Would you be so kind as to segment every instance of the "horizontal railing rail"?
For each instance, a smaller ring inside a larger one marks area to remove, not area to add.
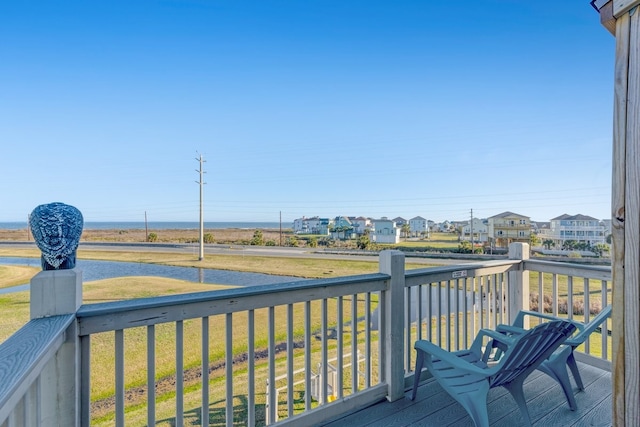
[[[253,309],[266,308],[273,305],[292,304],[312,300],[350,295],[355,293],[380,291],[386,288],[389,275],[377,273],[346,277],[326,279],[305,280],[267,285],[240,287],[231,289],[118,301],[83,305],[77,312],[80,336],[101,332],[189,319],[210,315],[224,314]]]
[[[69,333],[75,334],[75,330],[69,330],[76,317],[72,314],[35,319],[29,322],[0,345],[0,426],[39,425],[40,409],[43,400],[50,397],[47,393],[52,391],[41,383],[41,375],[45,372],[50,376],[56,373],[45,371],[55,369],[50,363],[66,340]]]

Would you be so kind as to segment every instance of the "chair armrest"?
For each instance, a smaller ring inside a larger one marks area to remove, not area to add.
[[[446,364],[469,373],[485,376],[492,371],[489,369],[483,369],[456,356],[455,354],[445,350],[427,340],[420,340],[415,343],[414,348],[418,351],[422,351],[433,358],[437,359]]]
[[[507,345],[511,345],[514,340],[510,337],[498,331],[493,330],[489,329],[481,329],[478,333],[476,339],[481,339],[482,336],[487,336],[490,338],[500,342]],[[523,329],[517,328],[521,331]]]
[[[496,331],[502,333],[506,333],[512,335],[519,335],[525,332],[526,332],[526,330],[520,327],[508,325],[506,324],[500,324],[496,327]]]
[[[486,359],[491,348],[498,348],[502,351],[506,351],[506,348],[513,343],[513,339],[505,334],[489,329],[480,329],[471,346],[471,350],[480,353],[484,353]],[[487,337],[491,339],[484,351],[483,350],[483,337]]]
[[[535,311],[521,310],[518,314],[514,322],[513,326],[522,328],[524,316],[528,316],[535,317],[548,320],[562,320],[570,322],[576,326],[577,330],[580,331],[584,328],[584,324],[580,322],[571,319],[559,317],[544,313],[537,312]]]

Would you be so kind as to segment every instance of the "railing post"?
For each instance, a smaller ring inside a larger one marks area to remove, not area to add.
[[[80,347],[76,322],[70,326],[64,343],[42,373],[40,379],[41,411],[40,418],[40,425],[65,427],[72,426],[79,426],[80,370]],[[64,314],[75,313],[82,303],[82,275],[80,270],[72,269],[64,270],[48,270],[42,271],[32,278],[30,286],[30,313],[31,319],[46,317]]]
[[[404,346],[403,342],[404,328],[404,317],[405,257],[401,251],[395,250],[385,250],[380,253],[379,266],[380,272],[391,276],[388,288],[384,293],[384,317],[381,321],[381,325],[384,329],[383,342],[382,366],[384,370],[384,375],[388,385],[387,400],[394,401],[404,397]]]
[[[520,310],[528,310],[530,306],[529,271],[524,269],[524,263],[521,262],[517,271],[512,271],[508,273],[508,323],[512,324],[517,314]],[[529,259],[530,253],[529,244],[516,242],[509,245],[509,250],[508,255],[509,259],[519,260],[523,261]],[[528,316],[524,321],[528,323]],[[527,328],[529,324],[522,325]]]

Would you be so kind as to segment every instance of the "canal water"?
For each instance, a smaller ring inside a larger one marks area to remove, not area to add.
[[[140,263],[87,260],[77,260],[76,267],[82,271],[83,281],[92,281],[117,277],[136,276],[155,276],[202,283],[242,286],[253,286],[303,280],[295,277],[263,274],[200,268],[171,266]],[[41,268],[40,258],[0,257],[0,265],[21,265]],[[29,285],[25,284],[7,288],[0,289],[0,294],[28,290]]]

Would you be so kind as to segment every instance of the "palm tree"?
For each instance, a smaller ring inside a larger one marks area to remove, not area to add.
[[[406,239],[409,235],[410,231],[410,227],[408,223],[403,223],[401,227],[401,231],[403,234]]]

